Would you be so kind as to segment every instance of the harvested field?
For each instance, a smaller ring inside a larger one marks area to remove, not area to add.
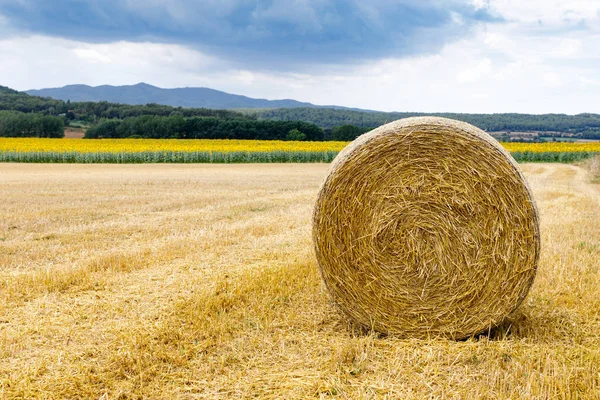
[[[317,191],[329,165],[318,164],[252,165],[80,165],[0,164],[0,398],[92,398],[115,399],[140,398],[410,398],[600,398],[600,186],[584,168],[560,164],[522,164],[540,208],[542,240],[540,264],[534,286],[516,315],[488,335],[457,342],[450,340],[403,340],[371,334],[349,324],[331,303],[317,270],[311,239],[311,214]]]

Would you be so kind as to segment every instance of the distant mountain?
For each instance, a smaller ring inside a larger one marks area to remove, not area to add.
[[[299,108],[300,107],[346,109],[350,108],[334,106],[317,106],[313,104],[289,99],[275,100],[257,99],[228,93],[208,88],[187,88],[165,89],[142,83],[130,86],[112,86],[106,85],[94,87],[83,85],[70,85],[60,88],[54,88],[25,91],[31,95],[46,97],[67,101],[78,102],[91,101],[96,102],[100,101],[136,105],[140,105],[152,103],[190,108],[231,109]]]

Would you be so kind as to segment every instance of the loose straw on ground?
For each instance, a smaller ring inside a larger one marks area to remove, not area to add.
[[[472,125],[444,118],[420,117],[400,120],[383,126],[356,139],[337,156],[320,191],[314,212],[313,236],[318,263],[327,288],[340,309],[357,323],[373,330],[405,337],[421,338],[439,336],[461,339],[488,330],[502,322],[522,302],[533,282],[539,257],[540,241],[538,213],[530,190],[516,162],[493,138]]]

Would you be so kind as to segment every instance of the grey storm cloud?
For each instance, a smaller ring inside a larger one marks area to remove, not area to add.
[[[314,0],[269,1],[259,0],[176,0],[168,2],[153,0],[18,0],[0,0],[0,13],[11,29],[0,29],[0,34],[4,32],[33,33],[95,43],[121,40],[176,43],[196,48],[207,53],[249,66],[263,68],[293,67],[308,64],[331,64],[366,61],[386,57],[400,57],[437,51],[445,44],[469,35],[476,24],[502,21],[501,17],[495,15],[486,8],[477,8],[469,2],[456,0],[444,1],[438,0],[410,1],[372,0],[368,1]]]

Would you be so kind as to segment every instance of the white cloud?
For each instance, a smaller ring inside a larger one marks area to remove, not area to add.
[[[468,67],[460,70],[457,76],[458,83],[469,83],[476,82],[490,75],[492,68],[492,64],[491,59],[487,58],[482,60],[472,67]]]
[[[553,55],[559,58],[568,58],[582,56],[584,48],[582,41],[578,39],[567,38],[565,39],[560,39],[553,51]]]
[[[551,86],[556,86],[560,85],[561,81],[561,76],[554,72],[547,72],[543,74],[542,78],[545,83]]]
[[[451,12],[451,17],[454,23],[460,26],[464,25],[465,23],[464,19],[459,13],[455,12]]]
[[[42,36],[16,37],[0,40],[0,74],[3,78],[2,84],[22,90],[35,88],[52,87],[78,83],[94,85],[111,84],[117,85],[135,83],[142,81],[171,86],[187,86],[196,82],[209,83],[207,79],[202,79],[202,72],[209,72],[221,66],[214,58],[179,45],[148,43],[117,42],[108,44],[92,44]]]
[[[589,85],[596,86],[600,85],[600,80],[587,78],[588,77],[580,77],[580,82],[585,85]]]
[[[77,58],[94,63],[94,62],[98,62],[108,64],[113,60],[109,56],[102,54],[98,51],[93,49],[79,48],[74,48],[73,52]]]
[[[479,9],[489,7],[490,0],[471,0],[471,4],[477,9]]]
[[[573,0],[569,1],[559,0],[529,0],[525,1],[513,0],[490,0],[489,6],[509,20],[526,22],[559,23],[578,21],[582,19],[598,18],[598,12],[600,6],[597,0]]]

